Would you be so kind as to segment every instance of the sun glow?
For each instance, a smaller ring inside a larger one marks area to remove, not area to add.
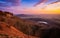
[[[51,4],[47,5],[45,4],[39,5],[35,7],[30,7],[26,8],[28,7],[24,8],[19,6],[13,7],[9,7],[8,10],[12,10],[16,12],[17,13],[30,14],[60,14],[60,2],[58,2]]]

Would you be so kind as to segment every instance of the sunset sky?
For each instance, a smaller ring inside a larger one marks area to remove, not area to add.
[[[7,11],[11,12],[15,14],[60,14],[60,0],[0,0],[0,10]]]

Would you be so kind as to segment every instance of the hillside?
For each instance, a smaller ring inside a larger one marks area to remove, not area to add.
[[[29,20],[24,20],[20,18],[13,15],[12,13],[9,13],[9,12],[3,12],[3,11],[0,11],[0,36],[1,36],[1,38],[4,38],[4,37],[2,37],[3,36],[5,35],[5,36],[12,36],[14,38],[14,37],[17,37],[17,38],[60,38],[60,26],[57,25],[54,25],[52,24],[52,25],[46,25],[46,24],[37,24],[36,22],[30,21]],[[1,36],[1,35],[3,35]],[[9,37],[8,38],[9,38]]]
[[[23,33],[22,31],[19,30],[19,27],[20,25],[18,25],[19,20],[20,21],[20,24],[22,24],[23,20],[19,18],[10,14],[9,12],[8,13],[7,12],[2,12],[2,11],[0,11],[0,35],[1,37],[0,38],[7,38],[7,37],[9,38],[12,37],[12,38],[28,38],[29,37],[29,38],[38,38],[34,36],[31,36]],[[21,30],[24,30],[20,28]],[[5,35],[6,37],[4,37]],[[22,25],[21,25],[22,26]]]
[[[1,24],[0,22],[0,28],[1,26],[0,31],[0,38],[28,38],[28,37],[31,38],[36,38],[38,37],[29,36],[18,30],[14,27],[12,26],[8,27],[7,24],[2,22]],[[5,36],[6,37],[4,37],[4,36]]]

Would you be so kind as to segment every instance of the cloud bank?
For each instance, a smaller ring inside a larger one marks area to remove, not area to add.
[[[46,0],[40,0],[39,2],[34,5],[35,6],[39,5],[43,3],[46,3],[48,1]]]
[[[35,6],[37,6],[42,4],[43,6],[44,4],[45,3],[49,0],[41,0],[34,5]],[[49,3],[52,4],[57,2],[60,2],[60,0],[57,0],[54,2]]]

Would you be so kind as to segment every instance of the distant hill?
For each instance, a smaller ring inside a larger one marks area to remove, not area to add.
[[[51,25],[39,24],[35,22],[27,20],[24,20],[18,17],[13,15],[12,13],[8,12],[6,12],[0,11],[0,34],[1,38],[4,38],[1,36],[12,36],[14,38],[14,36],[17,36],[17,38],[60,38],[60,26],[55,25]],[[24,16],[24,15],[23,14],[23,16]]]
[[[34,15],[23,14],[18,14],[15,16],[24,17],[30,17]]]

